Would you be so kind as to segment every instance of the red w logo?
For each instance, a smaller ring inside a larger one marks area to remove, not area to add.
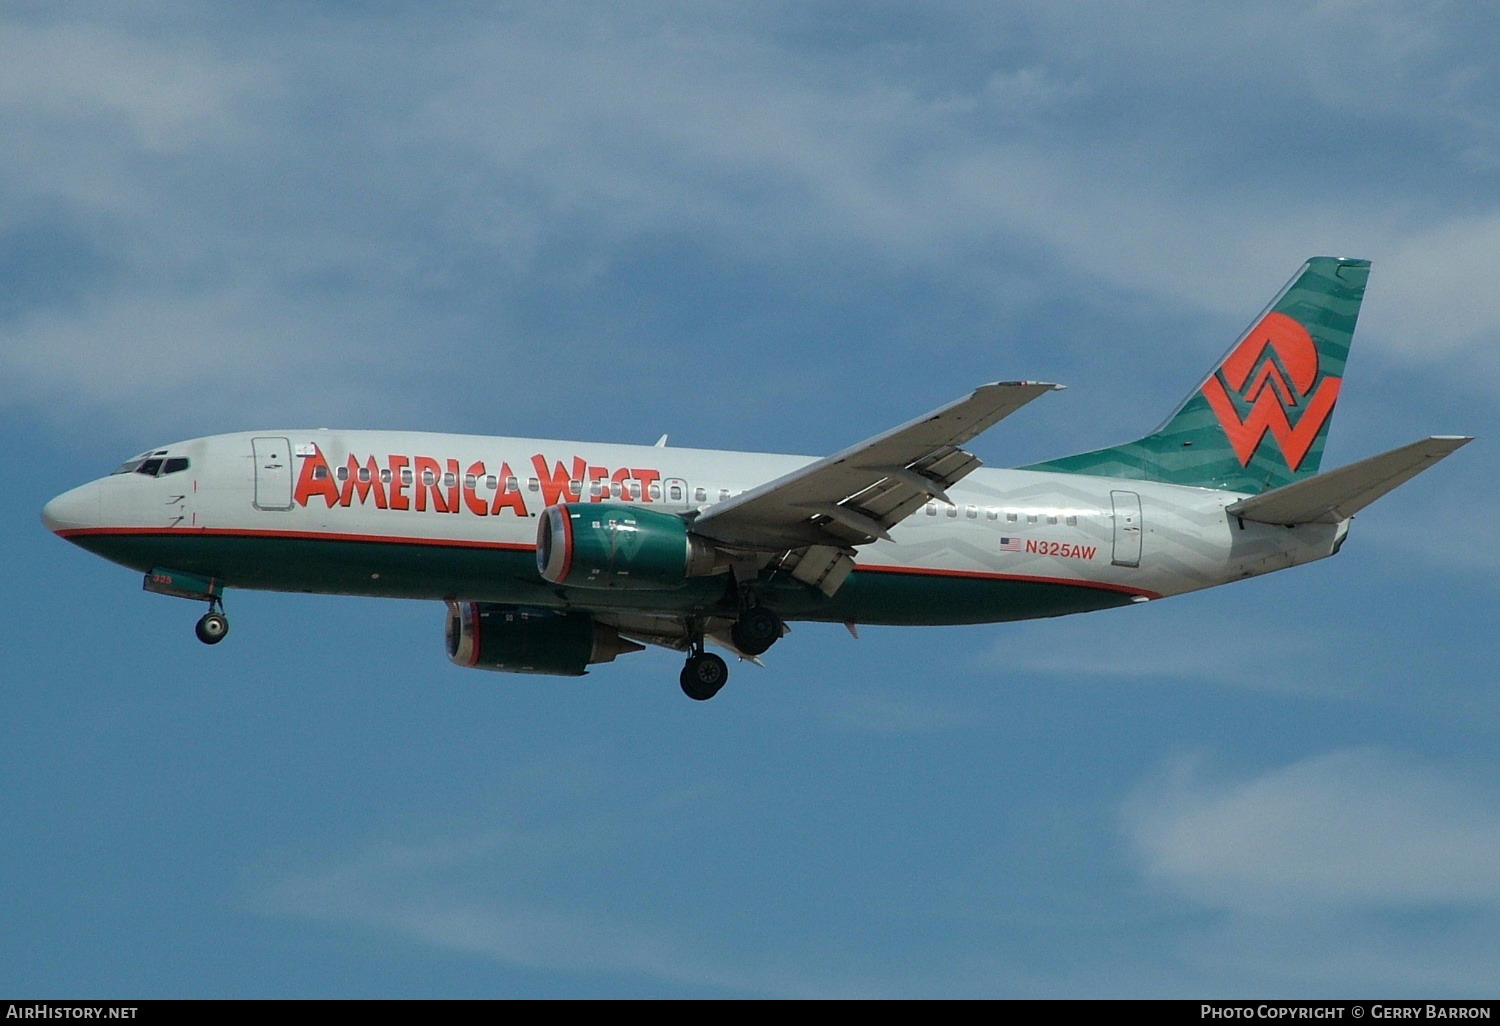
[[[1268,431],[1278,442],[1290,470],[1296,470],[1305,457],[1334,408],[1342,379],[1329,376],[1317,381],[1319,361],[1316,346],[1305,328],[1293,318],[1273,311],[1254,327],[1203,386],[1201,392],[1213,410],[1242,465],[1248,465]],[[1248,414],[1242,419],[1230,391],[1243,403],[1249,404]],[[1295,425],[1290,421],[1287,410],[1302,408]]]

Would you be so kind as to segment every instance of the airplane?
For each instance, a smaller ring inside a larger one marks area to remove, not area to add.
[[[688,654],[678,682],[688,698],[706,701],[724,687],[729,666],[706,642],[755,663],[799,620],[866,625],[978,624],[1071,614],[1139,603],[1237,581],[1336,554],[1356,512],[1473,439],[1436,435],[1325,473],[1318,470],[1370,267],[1369,261],[1316,256],[1307,262],[1160,428],[1133,442],[1010,469],[985,469],[964,444],[1059,384],[1028,381],[993,382],[916,419],[824,458],[655,446],[372,430],[265,430],[192,439],[143,452],[104,477],[53,498],[41,513],[48,529],[89,551],[144,574],[144,590],[208,603],[195,634],[212,646],[228,634],[222,599],[229,588],[431,599],[445,601],[447,655],[461,667],[570,676],[652,644]]]

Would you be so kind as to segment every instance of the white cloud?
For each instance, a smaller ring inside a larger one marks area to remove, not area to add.
[[[757,945],[775,950],[742,950],[712,929],[720,914],[686,916],[662,903],[653,914],[631,908],[627,900],[612,906],[606,894],[630,891],[620,881],[621,874],[661,872],[640,862],[642,850],[677,832],[669,816],[675,801],[635,810],[629,825],[632,840],[622,839],[622,825],[606,816],[545,830],[499,828],[432,838],[411,845],[379,844],[319,867],[283,873],[253,898],[262,914],[358,925],[389,932],[447,951],[525,969],[564,973],[638,976],[652,981],[731,993],[798,998],[880,995],[888,984],[798,960],[779,945]],[[596,894],[590,880],[607,863],[614,885]]]
[[[1450,367],[1500,332],[1500,303],[1478,285],[1498,271],[1494,207],[1473,203],[1463,187],[1413,201],[1412,182],[1359,160],[1357,173],[1340,168],[1346,151],[1406,152],[1432,132],[1446,140],[1440,168],[1494,142],[1479,54],[1470,54],[1462,13],[1370,3],[1321,5],[1294,20],[1265,8],[1165,6],[1144,15],[1099,4],[1063,15],[1047,3],[980,14],[953,9],[905,31],[830,23],[812,34],[798,17],[751,6],[656,8],[648,16],[582,4],[446,18],[421,15],[332,16],[278,29],[272,21],[159,18],[151,32],[123,18],[0,25],[0,39],[16,57],[0,74],[0,171],[23,206],[61,201],[80,224],[97,226],[121,274],[92,284],[91,301],[20,330],[17,352],[0,354],[19,395],[70,383],[89,404],[135,407],[142,400],[128,373],[63,373],[71,359],[36,360],[40,339],[137,337],[142,302],[109,297],[122,281],[173,321],[202,321],[256,353],[271,333],[315,361],[356,350],[371,320],[401,346],[454,355],[476,347],[476,332],[451,333],[454,323],[510,328],[571,306],[647,235],[679,235],[735,260],[796,269],[812,283],[829,259],[859,260],[960,289],[997,309],[1089,289],[1246,319],[1305,255],[1332,250],[1377,258],[1385,297],[1367,321],[1377,340],[1410,358]],[[370,371],[358,399],[376,407],[409,390],[404,368]],[[188,359],[183,384],[236,394],[226,364]],[[344,280],[297,308],[287,282]],[[232,281],[209,312],[193,291],[217,274]],[[1296,138],[1267,160],[1278,110]],[[1017,291],[1001,284],[1016,273],[1046,285]],[[624,344],[661,347],[662,339],[636,339],[624,325]],[[1372,109],[1386,119],[1382,131],[1364,126]]]
[[[1500,905],[1500,796],[1435,767],[1379,749],[1350,749],[1312,758],[1243,781],[1211,780],[1198,760],[1179,761],[1160,778],[1142,785],[1123,808],[1125,831],[1147,877],[1206,906],[1251,916],[1302,917],[1329,911]]]
[[[83,20],[35,26],[0,20],[0,45],[8,57],[0,71],[0,111],[7,120],[51,123],[53,127],[86,127],[95,131],[113,121],[125,130],[134,145],[152,152],[171,152],[212,141],[220,144],[235,131],[237,106],[270,86],[264,72],[243,59],[228,62],[212,53],[204,40],[185,32],[172,39],[152,40]]]

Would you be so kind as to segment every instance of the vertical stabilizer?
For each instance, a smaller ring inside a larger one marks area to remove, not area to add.
[[[1199,386],[1155,432],[1134,442],[1035,464],[1026,469],[1156,481],[1257,493],[1317,474],[1370,267],[1369,261],[1316,256],[1308,261]]]

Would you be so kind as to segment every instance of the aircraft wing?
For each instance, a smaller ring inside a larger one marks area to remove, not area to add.
[[[944,490],[982,464],[960,446],[1043,393],[1062,388],[1057,384],[1033,382],[1000,382],[981,386],[970,394],[914,420],[709,508],[692,523],[692,531],[731,547],[757,551],[824,550],[829,563],[853,547],[889,537],[888,530],[932,497],[948,501]],[[843,579],[840,573],[836,580],[808,580],[831,591]]]

